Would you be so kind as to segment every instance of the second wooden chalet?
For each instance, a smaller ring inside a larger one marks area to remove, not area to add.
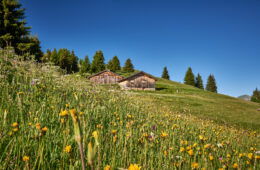
[[[102,71],[93,75],[92,75],[89,77],[88,78],[91,82],[99,84],[115,84],[117,83],[125,77],[123,77],[109,70],[105,70],[103,71]]]
[[[139,72],[121,80],[117,83],[121,86],[122,89],[131,90],[129,89],[138,90],[155,90],[155,81],[158,81],[154,77],[142,71]]]

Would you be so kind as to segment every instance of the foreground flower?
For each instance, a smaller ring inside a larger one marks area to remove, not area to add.
[[[234,169],[237,169],[238,168],[238,164],[236,163],[234,163],[233,166]]]
[[[12,127],[18,127],[20,125],[16,122],[15,121],[12,125]]]
[[[29,161],[29,157],[28,156],[24,156],[23,159],[23,161],[28,162]]]
[[[48,128],[46,126],[40,130],[44,131],[42,132],[47,132]]]
[[[195,162],[193,162],[192,165],[192,169],[196,169],[199,168],[199,164]]]
[[[69,153],[70,153],[72,148],[71,145],[69,145],[65,147],[64,152]]]
[[[128,169],[129,170],[140,170],[141,168],[142,167],[136,164],[131,164]]]
[[[104,170],[111,170],[111,167],[108,165],[107,164],[104,168]]]

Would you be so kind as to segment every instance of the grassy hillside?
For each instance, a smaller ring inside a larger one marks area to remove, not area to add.
[[[247,128],[251,128],[256,130],[260,130],[260,111],[256,111],[259,107],[260,109],[260,105],[256,103],[239,99],[224,95],[214,93],[206,91],[187,85],[163,79],[158,78],[158,80],[156,83],[156,91],[152,92],[150,91],[143,92],[139,92],[144,97],[153,98],[156,102],[167,105],[171,105],[176,111],[182,112],[185,110],[186,113],[194,115],[201,118],[207,118],[219,122],[227,124],[241,126]]]
[[[113,86],[96,86],[78,75],[63,75],[58,68],[43,64],[37,64],[32,61],[19,61],[20,57],[13,54],[8,54],[0,50],[0,159],[0,169],[81,169],[85,167],[89,169],[172,169],[220,169],[260,169],[259,143],[260,144],[259,132],[238,126],[234,127],[206,119],[207,113],[202,113],[200,117],[192,115],[195,111],[188,110],[198,107],[205,107],[213,109],[216,96],[227,101],[242,102],[229,97],[209,93],[187,86],[163,80],[158,81],[158,92],[136,92],[122,91]],[[179,88],[179,93],[175,95],[174,87]]]

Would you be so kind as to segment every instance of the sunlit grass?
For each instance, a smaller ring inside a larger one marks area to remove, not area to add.
[[[156,103],[157,98],[149,97],[145,94],[137,95],[133,93],[120,91],[112,86],[110,88],[93,86],[85,79],[79,76],[53,76],[57,71],[50,67],[47,71],[36,65],[31,61],[17,61],[17,56],[1,52],[0,71],[1,78],[0,88],[0,169],[80,169],[84,166],[88,169],[118,168],[149,169],[216,169],[221,168],[228,169],[259,169],[259,132],[241,128],[217,124],[213,121],[196,117],[190,114],[189,106],[183,105],[182,109],[170,104],[162,102]],[[81,154],[83,154],[84,161],[82,161]]]

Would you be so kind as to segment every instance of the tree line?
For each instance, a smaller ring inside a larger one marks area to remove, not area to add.
[[[202,78],[200,74],[198,72],[196,79],[192,71],[191,67],[190,66],[186,72],[184,79],[184,84],[190,85],[204,90],[204,87]],[[209,91],[217,93],[217,89],[216,82],[214,75],[210,74],[208,77],[206,86],[206,90]],[[162,76],[161,77],[169,80],[170,78],[167,68],[168,67],[164,67],[163,70]]]

